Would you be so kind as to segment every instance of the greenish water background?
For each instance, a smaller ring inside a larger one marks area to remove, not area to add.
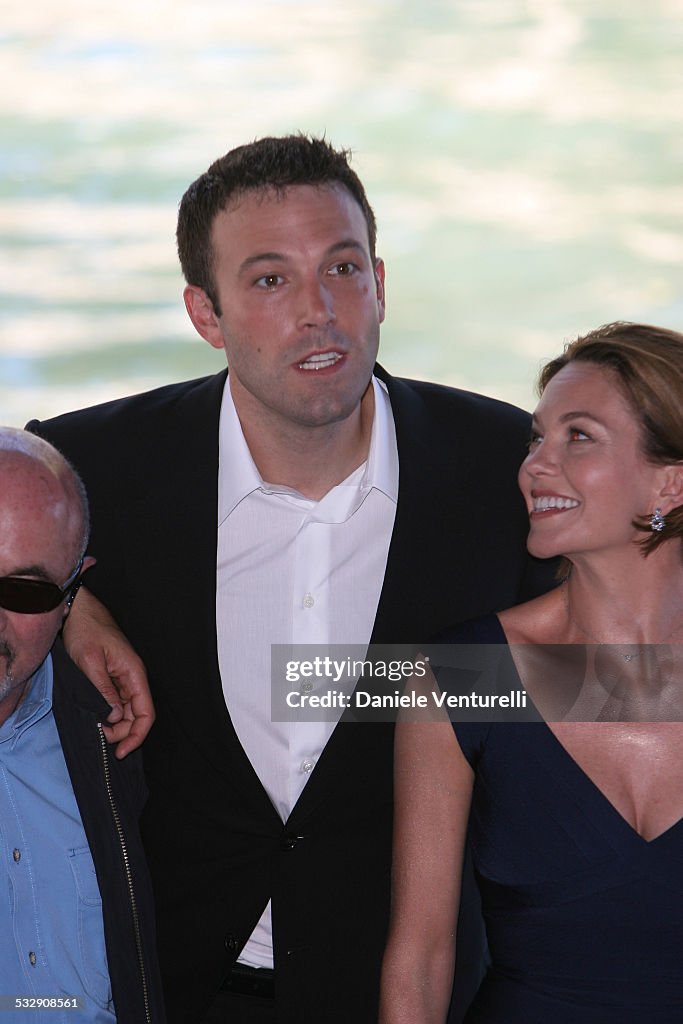
[[[389,311],[382,338],[382,360],[393,372],[433,379],[498,395],[529,408],[537,366],[578,332],[613,319],[643,319],[683,330],[683,2],[679,0],[435,0],[419,4],[388,0],[320,4],[280,0],[117,3],[40,0],[30,6],[0,1],[0,422],[16,423],[219,369],[223,360],[194,334],[181,304],[182,283],[174,251],[175,207],[187,184],[228,148],[262,134],[304,129],[351,149],[379,219],[379,252],[387,262]]]

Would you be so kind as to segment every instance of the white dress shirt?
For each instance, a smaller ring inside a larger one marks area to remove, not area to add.
[[[272,722],[271,717],[271,644],[369,644],[385,572],[398,495],[398,455],[391,405],[384,385],[373,377],[375,406],[368,460],[317,502],[288,487],[265,483],[256,468],[243,435],[229,386],[225,387],[220,417],[216,612],[219,664],[226,703],[239,739],[253,767],[283,822],[288,818],[335,727],[335,722]],[[272,967],[272,933],[269,904],[239,959],[254,967]]]

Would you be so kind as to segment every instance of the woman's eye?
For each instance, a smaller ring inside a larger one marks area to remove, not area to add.
[[[528,449],[531,450],[542,440],[541,435],[535,432],[532,432],[528,441],[527,444]]]
[[[569,440],[573,442],[576,441],[582,441],[591,440],[590,436],[583,431],[578,428],[572,427],[569,431]]]

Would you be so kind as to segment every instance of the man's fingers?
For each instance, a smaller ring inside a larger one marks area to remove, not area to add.
[[[108,742],[119,743],[116,757],[123,757],[141,744],[153,723],[155,715],[144,664],[102,604],[86,588],[81,588],[64,628],[64,637],[68,653],[112,708],[103,730]]]
[[[124,663],[120,658],[107,657],[107,667],[116,687],[118,701],[130,706],[132,717],[148,717],[150,728],[155,716],[154,708],[143,662],[130,649],[126,653],[128,657]]]
[[[121,759],[134,750],[138,748],[146,737],[153,723],[144,718],[136,717],[130,724],[130,730],[126,737],[121,739],[116,748],[115,755],[117,759]]]
[[[102,723],[102,727],[105,737],[109,743],[117,743],[124,740],[129,735],[131,728],[131,722],[125,720],[113,725]]]
[[[108,670],[105,654],[101,647],[83,648],[73,653],[69,652],[71,656],[81,670],[96,687],[108,703],[113,707],[121,705],[121,697],[118,689]]]
[[[117,720],[113,722],[111,714],[103,727],[103,731],[108,742],[118,744],[116,751],[116,756],[119,760],[139,747],[146,737],[154,721],[155,716],[153,706],[150,714],[145,709],[147,703],[139,694],[136,698],[119,708],[120,713]]]
[[[107,722],[110,725],[114,725],[122,721],[124,717],[124,713],[122,705],[120,703],[112,704],[109,702],[111,705],[111,709],[110,713],[107,717]]]

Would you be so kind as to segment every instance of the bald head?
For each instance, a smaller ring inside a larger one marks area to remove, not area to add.
[[[0,426],[0,578],[42,581],[62,589],[73,576],[84,553],[88,535],[88,517],[87,502],[81,481],[66,460],[45,441],[28,432]],[[34,613],[16,609],[13,602],[5,597],[7,608],[0,599],[0,726],[15,711],[35,672],[45,659],[68,612],[69,604],[65,593],[64,599],[54,607]],[[84,568],[93,562],[85,559]]]
[[[89,534],[89,514],[87,496],[81,479],[66,459],[46,441],[24,430],[0,426],[0,520],[10,502],[30,500],[35,514],[45,513],[54,517],[55,539],[68,550],[70,560],[75,565],[85,552]]]

